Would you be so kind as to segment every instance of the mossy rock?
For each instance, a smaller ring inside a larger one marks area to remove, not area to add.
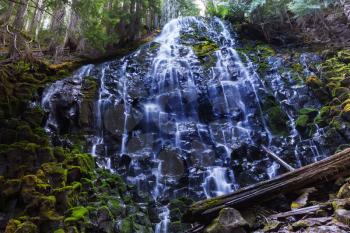
[[[75,155],[68,159],[67,162],[68,165],[79,166],[82,172],[85,175],[89,177],[91,176],[91,173],[93,173],[95,168],[95,161],[91,154],[76,154]]]
[[[87,101],[89,101],[94,100],[94,99],[96,96],[98,88],[98,83],[96,79],[93,77],[89,76],[84,78],[81,91],[83,95],[83,99]]]
[[[309,76],[306,80],[306,85],[307,85],[313,89],[318,89],[323,87],[324,85],[323,83],[318,77],[314,76]]]
[[[305,115],[300,115],[302,116],[299,116],[296,122],[296,126],[298,130],[300,130],[305,131],[309,122],[309,116]]]
[[[23,113],[23,119],[27,122],[33,127],[37,127],[41,126],[45,115],[43,109],[39,107],[35,107],[28,110]]]
[[[36,166],[37,160],[37,150],[40,146],[34,143],[19,142],[10,145],[4,146],[0,153],[0,157],[5,155],[6,161],[6,168],[7,166],[6,175],[8,178],[19,177],[24,175],[28,172],[32,172],[38,167]]]
[[[53,190],[53,195],[55,195],[57,202],[57,209],[61,211],[62,212],[75,206],[79,203],[79,200],[81,196],[82,184],[78,182],[75,183],[71,185],[60,188],[58,188]]]
[[[192,48],[197,57],[200,58],[200,59],[210,55],[219,49],[218,45],[214,42],[209,40],[206,40],[201,43],[193,45],[192,44]]]
[[[348,198],[344,199],[336,199],[332,201],[332,205],[334,211],[335,210],[342,208],[347,209],[350,207],[350,199]]]
[[[89,215],[89,210],[86,208],[82,206],[77,206],[79,207],[75,207],[69,210],[69,217],[68,217],[64,220],[65,224],[69,225],[74,224],[75,224],[80,221],[80,222],[84,222],[87,221],[88,213]]]
[[[59,230],[55,230],[54,233],[65,233],[64,229],[57,229]]]
[[[55,147],[53,151],[54,155],[54,156],[57,160],[58,162],[62,162],[70,156],[70,154],[61,147]]]
[[[39,230],[37,226],[33,223],[28,221],[21,223],[20,221],[16,220],[10,220],[6,227],[5,232],[6,233],[39,233]]]
[[[134,232],[133,229],[134,222],[132,217],[128,217],[126,218],[125,218],[121,221],[119,231],[120,229],[120,233],[132,233]]]
[[[341,199],[346,198],[350,198],[350,185],[348,182],[344,184],[339,190],[337,194],[337,198]]]
[[[232,208],[223,208],[219,213],[218,217],[213,220],[204,230],[204,233],[210,233],[237,232],[244,232],[243,228],[248,226],[248,224],[238,211]]]
[[[292,66],[292,70],[297,73],[302,73],[303,72],[303,68],[301,64],[299,63],[294,63]]]
[[[273,232],[278,231],[278,230],[282,225],[282,223],[281,222],[276,220],[271,220],[273,221],[268,221],[264,226],[263,230],[261,231],[266,232]]]
[[[5,197],[9,197],[18,195],[20,191],[22,183],[23,182],[19,179],[10,179],[12,180],[7,180],[5,184],[4,185],[3,190],[2,188],[1,192]]]
[[[321,125],[319,126],[324,126],[328,125],[329,122],[336,116],[340,113],[336,106],[325,106],[321,108],[318,115],[315,119],[315,123]]]
[[[266,44],[260,44],[256,46],[256,49],[260,57],[264,58],[265,59],[270,57],[276,55],[276,53],[274,49],[270,46]]]
[[[113,215],[114,216],[116,217],[123,216],[121,217],[125,216],[126,212],[126,208],[125,207],[121,202],[121,201],[115,198],[113,200],[112,198],[108,200],[107,205],[109,209]]]
[[[335,219],[340,222],[348,226],[350,226],[350,211],[345,209],[340,208],[335,211]]]
[[[339,51],[337,55],[337,56],[341,62],[346,63],[350,63],[350,50],[341,50],[343,51]]]
[[[307,115],[311,118],[315,118],[318,114],[319,111],[317,109],[309,108],[304,108],[299,111],[300,115]]]
[[[179,233],[186,232],[187,229],[185,224],[180,221],[172,221],[169,225],[169,230],[170,232],[174,232]]]
[[[53,162],[55,163],[46,163],[41,166],[41,168],[47,178],[48,178],[49,182],[50,185],[55,188],[56,187],[64,187],[67,181],[67,168],[66,170],[63,166],[63,164],[57,163]]]
[[[341,114],[344,119],[348,121],[350,121],[350,103],[346,103],[344,107],[343,106],[343,110]]]
[[[41,147],[37,149],[37,160],[41,162],[39,163],[45,163],[54,162],[56,160],[54,155],[53,153],[53,149],[51,147],[47,146],[43,147]]]
[[[337,98],[341,99],[345,98],[345,100],[347,99],[349,92],[350,94],[350,89],[345,87],[335,87],[332,91],[332,96],[335,97],[339,97]]]
[[[287,121],[288,123],[288,118],[286,115],[279,106],[274,106],[274,107],[267,109],[266,112],[268,116],[268,124],[272,132],[273,133],[277,135],[283,136],[287,135],[289,131]]]

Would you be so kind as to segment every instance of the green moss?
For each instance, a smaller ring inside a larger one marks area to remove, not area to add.
[[[206,56],[210,55],[214,52],[218,50],[220,48],[214,42],[207,40],[209,41],[205,41],[199,44],[196,44],[192,46],[193,50],[195,53],[197,57],[202,58]]]
[[[124,212],[124,208],[120,201],[121,200],[113,199],[109,199],[107,203],[108,207],[114,216],[121,216]]]
[[[79,221],[85,221],[87,216],[89,212],[88,209],[82,206],[77,206],[79,207],[75,207],[69,210],[70,214],[70,216],[63,221],[68,224],[70,223],[73,223]]]
[[[175,208],[171,210],[170,213],[170,217],[171,221],[180,221],[182,216],[182,213],[179,208]]]
[[[96,95],[98,88],[98,84],[97,80],[93,77],[87,76],[89,77],[85,77],[83,82],[82,89],[81,91],[84,97],[84,101],[89,101],[93,100]]]
[[[287,121],[288,123],[288,117],[282,111],[280,107],[278,105],[267,110],[266,112],[268,116],[268,124],[271,130],[274,134],[284,136],[288,134],[288,126]]]
[[[22,182],[20,179],[10,179],[12,180],[7,180],[3,188],[4,188],[1,192],[4,197],[12,197],[18,195],[20,191]]]
[[[350,103],[349,103],[345,105],[343,109],[343,111],[347,113],[348,112],[350,112]]]
[[[277,55],[276,54],[276,53],[274,49],[270,46],[266,44],[260,44],[256,46],[256,49],[260,57],[264,58],[265,59],[270,57],[271,56]]]
[[[198,202],[191,206],[186,214],[188,215],[188,214],[191,215],[191,213],[195,213],[201,210],[209,209],[211,208],[219,205],[222,204],[222,201],[219,196],[218,198],[213,198],[200,202]],[[189,217],[191,216],[187,216]]]
[[[39,231],[38,227],[33,223],[29,221],[26,221],[22,223],[18,222],[20,221],[14,220],[12,222],[10,221],[6,228],[5,233],[38,233]]]
[[[62,229],[57,229],[59,230],[55,230],[54,233],[64,233],[66,232]]]
[[[63,165],[58,163],[46,163],[42,165],[41,168],[45,174],[49,179],[49,182],[51,186],[56,187],[60,187],[65,186],[65,185],[67,181],[67,169],[63,168]]]
[[[303,68],[301,64],[299,63],[294,63],[292,66],[292,70],[297,73],[302,73],[303,72]]]
[[[120,230],[121,233],[133,233],[133,220],[131,216],[128,217],[122,220]]]
[[[318,110],[317,109],[309,108],[304,108],[302,109],[298,112],[302,115],[307,115],[313,117],[314,117],[318,114]]]
[[[339,51],[337,54],[338,59],[342,62],[345,63],[350,63],[350,50],[341,50],[343,51]]]
[[[318,77],[314,76],[311,76],[306,79],[306,84],[312,88],[312,89],[316,89],[321,88],[323,87],[323,83],[322,82]]]
[[[15,233],[21,223],[21,222],[15,219],[11,219],[8,223],[5,230],[5,233]]]
[[[63,162],[66,158],[70,156],[70,154],[61,147],[55,147],[53,153],[54,153],[54,157],[60,162]]]
[[[43,110],[39,107],[35,107],[33,108],[28,110],[23,113],[23,119],[24,119],[33,127],[37,127],[41,126],[42,123],[44,118],[44,114]]]
[[[299,116],[296,122],[296,127],[301,130],[305,130],[309,122],[309,116],[307,115],[302,115],[300,116]]]

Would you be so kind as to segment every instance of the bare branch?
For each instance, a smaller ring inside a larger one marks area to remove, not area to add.
[[[31,0],[32,3],[34,3],[34,5],[29,5],[28,3],[28,7],[35,8],[39,9],[39,10],[44,12],[52,16],[52,13],[43,8],[42,8],[36,4],[36,3]],[[24,5],[23,3],[13,0],[8,0],[6,1],[12,2],[16,4]]]

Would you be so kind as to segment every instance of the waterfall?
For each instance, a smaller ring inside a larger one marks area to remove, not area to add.
[[[160,221],[153,226],[156,233],[171,232],[169,200],[177,197],[188,196],[196,199],[209,198],[230,193],[243,186],[276,176],[279,172],[279,166],[261,153],[260,145],[267,146],[276,153],[287,151],[288,159],[298,166],[323,158],[324,154],[318,145],[323,131],[319,129],[307,139],[303,138],[296,129],[296,118],[301,107],[296,96],[306,91],[296,84],[288,85],[294,80],[281,77],[277,69],[284,64],[277,58],[270,58],[271,70],[263,82],[256,71],[256,66],[246,55],[236,52],[240,45],[234,32],[229,25],[217,18],[209,19],[198,17],[185,17],[171,20],[165,25],[160,35],[152,42],[143,46],[137,51],[125,57],[94,66],[83,66],[73,77],[57,82],[46,89],[42,103],[46,111],[50,112],[47,124],[48,131],[61,127],[56,115],[55,94],[64,91],[67,95],[79,101],[83,97],[78,93],[84,76],[92,75],[98,81],[99,87],[94,106],[94,123],[88,138],[90,144],[89,150],[96,158],[101,166],[119,173],[142,193],[147,193],[155,201]],[[287,136],[283,137],[271,131],[263,105],[270,96],[274,98],[288,118]],[[167,20],[177,16],[176,10],[170,8],[170,1],[166,1]],[[308,105],[318,106],[312,96],[303,98]],[[306,72],[310,72],[307,67],[306,57],[301,58]],[[75,107],[67,112],[78,112],[76,105],[69,105]],[[67,83],[71,84],[73,79],[74,88],[67,88]]]

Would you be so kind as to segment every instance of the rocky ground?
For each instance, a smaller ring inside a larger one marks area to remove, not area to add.
[[[280,233],[295,232],[307,232],[322,233],[335,232],[344,233],[350,231],[349,223],[350,217],[349,205],[350,191],[350,179],[340,179],[333,184],[325,184],[314,187],[310,187],[285,196],[276,197],[267,202],[238,211],[232,208],[226,208],[221,211],[216,219],[208,226],[204,230],[205,233],[236,233],[253,232],[257,233],[270,232]]]

